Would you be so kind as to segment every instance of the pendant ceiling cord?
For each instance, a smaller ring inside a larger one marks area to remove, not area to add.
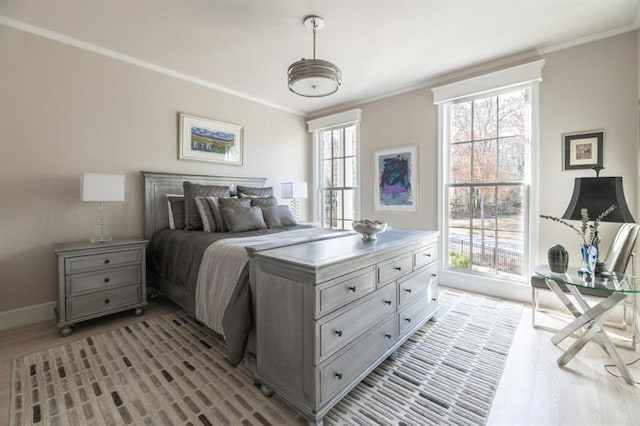
[[[316,36],[317,24],[314,19],[313,24],[313,59],[316,59]]]

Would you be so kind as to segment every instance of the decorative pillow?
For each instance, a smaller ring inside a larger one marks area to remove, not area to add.
[[[207,199],[211,199],[215,200],[215,197],[196,197],[195,200],[198,211],[200,215],[203,226],[203,230],[206,232],[216,232],[216,224],[213,213],[212,209]]]
[[[272,207],[277,206],[277,201],[276,197],[270,196],[272,197],[254,197],[250,198],[251,204],[251,206],[262,207]]]
[[[206,185],[195,184],[187,181],[183,183],[184,190],[185,210],[185,229],[196,230],[202,229],[203,225],[196,205],[195,198],[198,197],[230,197],[230,190],[228,186]]]
[[[248,187],[239,185],[236,187],[236,191],[241,198],[244,197],[250,198],[257,197],[273,197],[273,187]]]
[[[168,209],[169,225],[170,229],[185,229],[185,218],[184,197],[181,195],[167,194]]]
[[[232,197],[222,198],[222,197],[217,199],[218,205],[218,209],[221,214],[222,220],[221,222],[217,224],[218,231],[223,232],[229,232],[230,226],[229,226],[225,216],[221,212],[226,208],[232,208],[236,209],[243,208],[247,208],[251,206],[251,200],[247,198],[242,198]]]
[[[229,228],[229,232],[241,232],[267,228],[265,221],[264,221],[261,208],[257,207],[249,207],[239,208],[227,207],[222,209],[222,214]]]
[[[298,225],[296,220],[289,209],[287,205],[280,205],[273,207],[266,207],[262,208],[263,217],[266,223],[269,228],[279,228],[285,226],[289,226]]]
[[[212,232],[224,232],[228,231],[225,228],[223,218],[221,213],[221,209],[218,202],[218,198],[214,197],[205,197],[205,199],[209,205],[209,207],[213,217]]]

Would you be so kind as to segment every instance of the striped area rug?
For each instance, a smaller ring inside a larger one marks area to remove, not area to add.
[[[119,425],[123,424],[140,425],[269,425],[301,424],[305,422],[276,397],[268,399],[252,384],[250,368],[245,364],[233,369],[226,363],[224,347],[216,335],[180,311],[139,322],[120,329],[15,359],[13,363],[10,421],[12,425]],[[447,290],[440,294],[441,309],[437,322],[429,322],[414,334],[399,350],[396,360],[386,360],[325,416],[325,424],[481,425],[486,422],[492,402],[522,309],[521,305],[496,299]]]

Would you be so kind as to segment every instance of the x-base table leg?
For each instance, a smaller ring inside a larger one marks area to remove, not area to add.
[[[546,278],[546,282],[549,287],[576,318],[569,324],[552,337],[552,342],[556,345],[575,332],[579,333],[584,328],[578,338],[563,354],[557,361],[558,365],[564,366],[591,340],[599,344],[614,362],[626,382],[633,385],[635,382],[630,372],[603,328],[602,327],[607,315],[614,307],[625,299],[626,294],[615,292],[591,308],[575,285],[565,284],[580,306],[583,312],[571,301],[554,280]]]

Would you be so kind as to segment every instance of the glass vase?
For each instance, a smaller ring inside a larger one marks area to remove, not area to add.
[[[598,256],[597,249],[594,245],[584,243],[580,246],[582,262],[582,266],[578,272],[583,274],[585,273],[591,275],[594,273]]]

